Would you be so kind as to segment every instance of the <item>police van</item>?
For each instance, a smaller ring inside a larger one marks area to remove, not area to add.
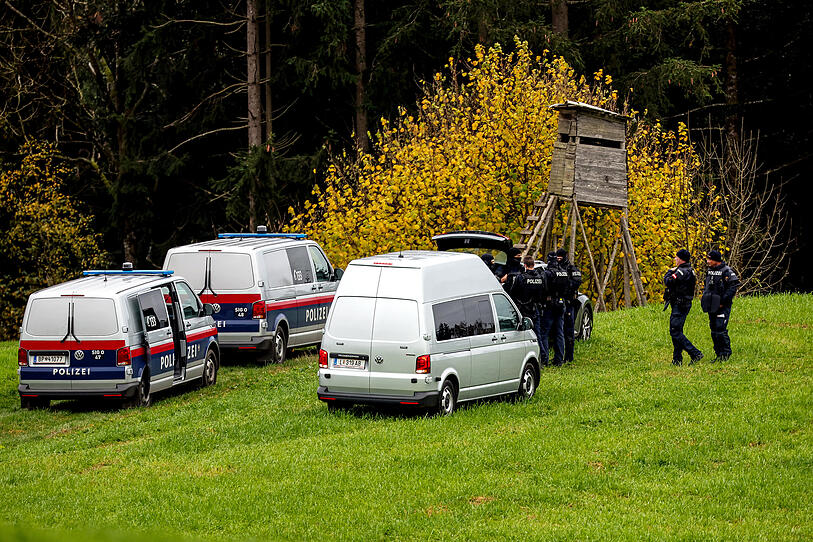
[[[269,355],[274,362],[283,362],[288,348],[317,344],[321,341],[324,325],[342,270],[332,266],[319,245],[300,233],[268,233],[262,225],[256,233],[222,233],[216,239],[169,249],[165,259],[164,269],[172,269],[185,277],[203,301],[212,304],[221,348],[255,354],[261,357]]]
[[[95,397],[119,399],[127,406],[149,406],[154,392],[192,381],[208,387],[216,382],[220,354],[211,306],[202,303],[185,280],[169,271],[138,271],[126,262],[121,271],[85,271],[82,278],[59,284],[31,294],[23,318],[18,355],[19,392],[23,409],[47,407],[52,399]]]

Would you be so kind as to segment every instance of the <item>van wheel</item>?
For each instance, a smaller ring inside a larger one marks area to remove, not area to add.
[[[517,399],[524,401],[530,400],[535,394],[537,387],[537,379],[535,367],[530,363],[526,363],[521,376],[519,388],[517,392]]]
[[[150,406],[152,402],[152,397],[150,391],[150,380],[149,372],[145,369],[143,372],[142,377],[137,386],[135,396],[125,401],[123,405],[126,408],[136,408],[143,407],[145,408]]]
[[[287,347],[287,335],[283,327],[278,325],[272,339],[272,345],[271,349],[272,361],[275,363],[283,363],[286,357]]]
[[[44,409],[50,407],[50,399],[38,397],[21,397],[21,409],[27,410],[31,410]]]
[[[454,385],[450,380],[446,380],[443,385],[439,394],[439,398],[437,412],[439,415],[446,416],[453,414],[456,407],[456,390]]]
[[[207,353],[204,363],[203,372],[200,385],[201,388],[211,386],[215,384],[217,379],[218,364],[217,355],[211,348]]]
[[[585,308],[582,315],[580,323],[579,331],[576,338],[585,341],[589,339],[592,333],[593,324],[593,320],[592,311],[587,308]]]

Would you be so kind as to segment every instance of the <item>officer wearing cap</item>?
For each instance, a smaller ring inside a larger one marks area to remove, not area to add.
[[[739,279],[733,270],[723,262],[721,253],[716,250],[710,250],[707,255],[707,263],[708,267],[705,280],[704,289],[701,299],[701,306],[704,312],[708,313],[710,330],[716,356],[715,361],[727,361],[732,353],[727,328],[730,316],[733,299],[740,284]]]
[[[524,269],[513,281],[509,294],[518,306],[523,316],[531,318],[541,351],[543,347],[542,334],[540,326],[540,303],[545,300],[547,289],[547,281],[544,273],[538,273],[534,266],[534,258],[527,254],[522,261]]]
[[[683,332],[685,322],[691,308],[696,284],[696,275],[690,264],[691,256],[687,249],[679,249],[676,254],[674,260],[675,267],[669,269],[664,276],[664,284],[666,288],[664,294],[665,305],[664,310],[671,304],[671,311],[669,332],[673,343],[673,354],[672,363],[678,366],[682,364],[683,350],[687,352],[690,358],[690,364],[697,362],[703,357],[702,352],[692,344]]]
[[[569,261],[567,251],[560,247],[556,252],[556,258],[558,267],[566,271],[568,278],[564,293],[563,331],[565,348],[564,349],[564,363],[573,362],[574,353],[575,333],[574,327],[575,319],[579,304],[577,299],[578,293],[578,289],[582,281],[582,274],[578,267]]]
[[[563,365],[565,344],[564,331],[564,296],[567,289],[568,278],[567,271],[559,267],[555,252],[549,252],[547,260],[547,267],[545,271],[548,284],[548,292],[542,313],[541,322],[541,330],[543,338],[540,356],[543,364],[548,364],[549,340],[553,339],[554,358],[553,363],[558,366]]]

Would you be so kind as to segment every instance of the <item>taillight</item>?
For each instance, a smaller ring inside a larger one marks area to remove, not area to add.
[[[18,348],[18,365],[21,366],[27,366],[28,364],[28,354],[26,350],[22,348]]]
[[[319,367],[322,368],[328,368],[328,354],[326,350],[320,349],[319,354]]]
[[[421,355],[416,360],[416,367],[415,372],[422,374],[431,373],[431,364],[430,355]]]
[[[252,319],[266,319],[266,306],[264,301],[259,301],[252,304]]]
[[[117,350],[117,355],[116,359],[117,363],[117,366],[122,366],[131,365],[130,351],[129,347],[124,347],[126,348],[121,348]]]

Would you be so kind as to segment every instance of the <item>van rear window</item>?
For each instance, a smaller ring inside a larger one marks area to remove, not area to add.
[[[335,337],[356,340],[370,340],[372,336],[373,316],[375,309],[375,298],[357,297],[345,297],[336,298],[331,309],[331,316],[327,326],[326,331]]]
[[[384,341],[413,341],[419,338],[418,308],[416,301],[410,300],[379,298],[376,303],[373,330],[373,339]]]
[[[204,286],[205,282],[206,260],[208,253],[204,252],[195,252],[193,253],[176,253],[171,255],[167,263],[166,268],[185,278],[193,289],[200,291]]]
[[[254,274],[250,255],[237,253],[210,253],[211,261],[211,269],[210,286],[213,291],[218,292],[225,290],[242,290],[254,287]]]
[[[69,307],[73,304],[73,332],[78,338],[86,337],[107,336],[115,334],[119,328],[114,300],[105,298],[69,297],[36,299],[32,301],[26,326],[26,332],[34,336],[64,337],[68,333],[69,313]]]

